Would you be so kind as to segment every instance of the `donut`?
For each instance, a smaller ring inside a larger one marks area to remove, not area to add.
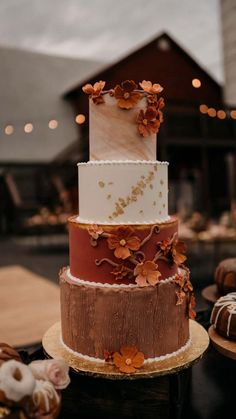
[[[233,292],[219,298],[214,305],[211,315],[210,321],[214,326],[217,332],[222,336],[228,339],[232,340],[236,340],[236,292]]]
[[[59,415],[61,404],[61,397],[60,393],[56,390],[54,386],[51,382],[43,380],[36,380],[36,385],[32,395],[32,400],[33,404],[32,409],[36,412],[35,415],[39,417],[46,415],[50,415],[50,418],[55,418]]]
[[[215,282],[217,286],[220,295],[224,295],[231,292],[236,292],[236,258],[229,258],[221,261],[216,268],[215,273]]]
[[[7,361],[11,359],[14,359],[20,362],[22,362],[21,358],[19,354],[14,348],[7,344],[2,342],[0,342],[0,365],[1,367],[2,363]]]
[[[36,385],[36,381],[30,369],[24,364],[15,360],[10,360],[3,363],[0,368],[0,402],[5,404],[11,406],[15,403],[19,404],[26,396],[31,396]]]

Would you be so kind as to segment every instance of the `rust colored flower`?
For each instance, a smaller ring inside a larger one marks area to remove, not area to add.
[[[87,84],[81,88],[86,93],[92,95],[96,95],[100,94],[103,89],[105,85],[105,82],[103,81],[99,81],[94,84],[95,85]]]
[[[134,275],[136,276],[135,282],[141,287],[147,286],[150,285],[154,286],[155,285],[159,282],[159,278],[161,274],[158,270],[158,265],[151,261],[148,261],[140,263],[135,267],[134,271]]]
[[[124,265],[118,265],[118,266],[114,268],[114,269],[111,273],[114,275],[116,280],[121,280],[127,276],[130,276],[131,274],[131,270]]]
[[[158,243],[160,248],[162,251],[164,256],[168,256],[171,251],[173,243],[173,238],[168,238],[164,240],[163,241]]]
[[[105,82],[103,81],[99,81],[94,84],[95,85],[87,84],[81,88],[86,93],[90,95],[94,103],[97,104],[104,103],[104,101],[103,97],[101,93],[105,85]]]
[[[191,294],[188,307],[188,314],[190,319],[194,319],[196,317],[196,313],[194,309],[196,305],[196,303],[195,299],[194,294]]]
[[[119,368],[120,372],[126,373],[128,374],[137,372],[135,371],[142,366],[144,362],[144,355],[141,351],[140,353],[137,348],[133,346],[131,346],[123,347],[125,346],[121,347],[120,352],[115,352],[113,355],[113,361],[116,367]]]
[[[185,293],[181,290],[180,291],[176,291],[177,299],[176,305],[181,305],[183,302],[185,297]]]
[[[185,243],[182,241],[178,241],[174,240],[173,242],[172,251],[172,256],[174,263],[176,263],[178,266],[184,263],[184,262],[187,258],[184,254],[184,252],[185,254],[187,249]]]
[[[175,282],[178,286],[179,285],[180,288],[183,288],[185,284],[185,280],[186,282],[184,275],[179,275],[178,273],[175,277]]]
[[[164,98],[162,97],[160,97],[157,102],[157,108],[159,109],[163,109],[165,105]]]
[[[99,226],[95,224],[92,225],[91,224],[89,228],[88,226],[88,232],[91,237],[96,240],[98,239],[100,235],[104,232],[102,228]]]
[[[125,259],[131,256],[131,251],[135,251],[139,250],[141,242],[141,241],[138,236],[134,236],[134,231],[131,227],[127,226],[120,226],[116,229],[116,233],[110,234],[107,240],[108,242],[108,246],[111,250],[115,249],[114,252],[115,257],[122,259]]]
[[[148,135],[154,134],[158,132],[160,126],[160,122],[157,118],[158,114],[158,111],[153,106],[149,106],[145,112],[142,108],[140,111],[137,118],[138,128],[140,134],[145,137],[150,136]]]
[[[123,109],[130,109],[134,107],[137,103],[141,97],[140,93],[136,91],[137,87],[136,83],[132,80],[127,80],[123,82],[122,81],[121,85],[117,85],[114,90],[114,95],[117,100],[118,98],[118,106]]]
[[[153,82],[144,80],[140,83],[139,83],[142,89],[147,92],[149,93],[158,94],[162,92],[163,90],[162,86],[161,85],[156,83],[152,84],[152,83]]]

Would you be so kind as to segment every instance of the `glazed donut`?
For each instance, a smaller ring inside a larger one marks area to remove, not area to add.
[[[221,335],[231,340],[236,340],[236,292],[233,292],[219,298],[216,302],[213,308],[211,315],[210,321],[214,326],[217,332]]]
[[[37,417],[40,417],[44,415],[50,415],[51,418],[56,418],[60,411],[61,401],[61,397],[51,382],[42,380],[36,380],[36,385],[32,395],[32,400],[33,404]]]
[[[30,369],[24,364],[15,360],[10,360],[3,363],[0,368],[0,401],[7,404],[11,405],[15,403],[19,403],[23,398],[27,396],[31,396],[36,385],[36,381]]]
[[[215,273],[215,282],[219,291],[220,295],[224,295],[231,292],[236,292],[236,258],[229,258],[221,261],[216,268]]]

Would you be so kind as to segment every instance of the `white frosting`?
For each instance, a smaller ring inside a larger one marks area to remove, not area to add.
[[[176,356],[190,347],[192,341],[191,336],[188,340],[185,345],[184,345],[176,351],[175,351],[171,353],[159,356],[158,357],[148,358],[144,360],[144,364],[160,361]],[[99,358],[97,358],[82,354],[69,348],[64,342],[62,338],[62,336],[60,336],[60,340],[62,345],[64,348],[75,356],[79,357],[87,361],[99,363],[104,364],[106,360]]]
[[[77,221],[85,223],[108,224],[152,224],[169,220],[168,211],[168,163],[156,161],[128,161],[96,161],[78,164],[79,174],[79,215]]]
[[[36,386],[34,391],[32,397],[34,404],[37,408],[41,408],[44,412],[45,413],[49,413],[51,409],[51,404],[57,403],[59,406],[60,398],[54,386],[51,382],[43,380],[36,380]]]
[[[236,292],[231,292],[233,293],[228,293],[227,295],[223,296],[217,300],[214,306],[215,307],[220,307],[215,318],[214,323],[214,327],[216,327],[218,319],[222,310],[226,308],[229,314],[227,324],[227,336],[229,336],[230,332],[230,330],[232,315],[236,315]],[[210,322],[212,323],[214,311],[214,309],[213,308],[211,315]]]
[[[73,276],[71,273],[69,267],[66,272],[68,277],[71,281],[77,285],[79,285],[77,284],[96,287],[113,288],[136,288],[141,287],[137,284],[115,284],[117,283],[112,284],[106,283],[92,282],[85,280],[83,280]],[[171,277],[169,277],[159,282],[162,284],[174,281],[175,277],[175,275]]]
[[[36,384],[36,381],[29,367],[22,363],[15,360],[9,360],[2,364],[0,368],[0,388],[4,393],[7,399],[16,402],[20,401],[23,397],[27,396],[31,396]],[[18,371],[20,375],[20,379],[15,378],[15,375]]]

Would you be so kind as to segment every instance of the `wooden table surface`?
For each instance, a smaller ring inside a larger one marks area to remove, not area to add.
[[[48,280],[19,265],[14,265],[0,268],[0,336],[0,340],[6,342],[14,347],[18,347],[32,345],[41,341],[45,331],[53,324],[60,319],[60,306],[59,287]]]

